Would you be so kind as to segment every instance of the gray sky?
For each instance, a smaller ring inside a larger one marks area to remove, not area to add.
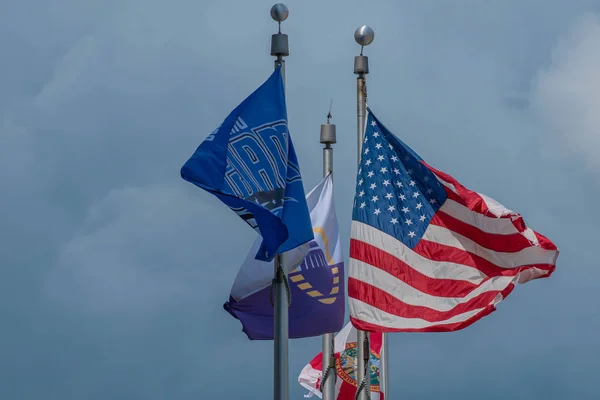
[[[255,233],[219,201],[178,177],[180,168],[197,146],[232,109],[267,78],[273,66],[268,47],[277,25],[269,17],[270,1],[117,0],[7,0],[0,5],[0,315],[0,398],[9,400],[267,398],[272,395],[272,342],[248,342],[239,323],[221,309],[240,265]],[[428,399],[593,399],[598,397],[597,356],[600,351],[600,314],[595,300],[600,276],[593,261],[600,219],[592,207],[599,194],[600,119],[600,4],[596,1],[374,1],[288,1],[290,16],[282,28],[290,37],[287,77],[289,123],[307,191],[321,179],[321,153],[318,134],[332,96],[339,140],[335,148],[336,207],[344,243],[348,242],[355,174],[355,86],[352,58],[359,53],[352,35],[357,25],[370,24],[377,36],[366,52],[370,59],[369,106],[386,125],[431,164],[522,214],[530,226],[552,239],[562,251],[553,277],[519,286],[492,314],[464,331],[450,334],[398,334],[390,336],[390,373],[393,398]],[[300,370],[320,349],[320,337],[290,342],[291,399],[302,399],[305,391],[295,383]]]

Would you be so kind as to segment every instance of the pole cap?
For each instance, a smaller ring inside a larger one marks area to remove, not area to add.
[[[355,40],[359,45],[363,46],[367,46],[373,42],[375,33],[371,27],[367,25],[363,25],[355,30],[354,35]]]
[[[273,5],[270,11],[270,16],[271,14],[272,19],[279,23],[280,23],[286,20],[289,14],[289,10],[287,6],[285,4],[281,3],[276,3],[278,4]]]

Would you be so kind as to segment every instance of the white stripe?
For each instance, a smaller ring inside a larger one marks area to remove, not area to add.
[[[458,323],[466,321],[474,317],[481,312],[486,308],[477,309],[461,314],[455,316],[449,319],[442,321],[431,322],[418,318],[406,318],[393,315],[385,312],[354,298],[349,298],[350,315],[354,318],[358,320],[388,328],[397,329],[422,329],[441,325]],[[502,295],[499,293],[491,304],[498,304],[502,299]]]
[[[487,233],[494,234],[507,235],[520,233],[509,218],[497,218],[489,217],[477,212],[471,210],[467,207],[455,201],[448,198],[439,210],[465,223],[475,227]]]
[[[299,376],[298,379],[299,384],[312,393],[322,399],[322,392],[316,388],[317,381],[322,377],[322,371],[313,368],[310,363],[304,367]],[[337,398],[338,394],[344,381],[340,379],[338,374],[334,390]]]
[[[314,369],[309,362],[302,370],[298,378],[298,383],[305,388],[310,392],[316,395],[320,398],[323,397],[321,393],[316,387],[316,382],[320,377],[323,371]]]
[[[538,268],[528,268],[520,272],[518,278],[517,283],[521,284],[525,283],[534,279],[540,278],[550,273],[550,271],[543,270]]]
[[[349,270],[349,277],[356,279],[360,281],[376,287],[408,305],[413,306],[426,307],[439,312],[447,312],[485,292],[494,291],[502,291],[518,278],[513,276],[509,277],[496,277],[492,278],[470,292],[464,298],[442,297],[434,296],[420,291],[394,276],[385,271],[366,263],[354,259],[350,259]]]
[[[433,171],[430,172],[433,172],[435,176],[441,184],[448,188],[455,193],[460,196],[457,190],[453,184],[444,180],[443,178],[438,175]]]
[[[476,243],[470,239],[446,228],[429,224],[421,240],[425,240],[463,250],[481,257],[501,268],[513,268],[530,265],[541,264],[553,264],[556,254],[556,250],[546,250],[536,246],[528,247],[520,251],[511,253],[494,251],[486,248]]]
[[[534,231],[530,228],[526,228],[524,232],[522,234],[529,240],[532,245],[539,246],[539,241]]]
[[[486,205],[487,209],[494,215],[497,217],[500,217],[508,215],[517,215],[513,211],[507,208],[503,205],[494,199],[484,194],[477,192],[472,192],[479,196]],[[451,190],[455,193],[460,196],[455,186],[451,183],[446,181],[438,175],[433,171],[432,171],[438,180],[445,186]]]
[[[484,194],[476,192],[482,198],[490,212],[498,217],[501,217],[507,215],[514,215],[515,213],[494,199]]]
[[[436,279],[463,280],[475,284],[480,284],[487,276],[479,270],[473,267],[450,262],[434,261],[419,255],[394,237],[371,226],[357,221],[352,221],[351,230],[351,237],[366,242],[375,247],[401,260],[412,267],[416,271],[428,277]],[[352,269],[352,264],[350,264],[350,272]]]

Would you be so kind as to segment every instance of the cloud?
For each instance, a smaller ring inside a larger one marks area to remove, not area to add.
[[[550,135],[547,140],[556,139],[560,144],[560,150],[557,155],[574,161],[578,158],[592,170],[597,171],[600,167],[600,159],[598,155],[600,148],[600,81],[597,72],[600,68],[600,17],[596,14],[589,13],[576,20],[567,35],[561,39],[554,50],[550,65],[540,71],[535,81],[532,97],[532,106],[542,119]]]
[[[59,254],[56,270],[52,271],[47,289],[52,300],[62,300],[63,305],[81,312],[91,311],[104,314],[141,316],[150,313],[159,313],[182,302],[192,301],[202,303],[217,301],[223,303],[223,295],[232,284],[225,279],[210,283],[206,278],[208,271],[218,271],[224,268],[222,255],[232,243],[244,242],[245,236],[238,231],[230,232],[229,240],[204,248],[203,244],[208,242],[223,221],[220,215],[210,211],[216,202],[199,200],[181,188],[157,185],[146,187],[131,187],[110,191],[107,196],[91,206],[80,227],[63,246]]]

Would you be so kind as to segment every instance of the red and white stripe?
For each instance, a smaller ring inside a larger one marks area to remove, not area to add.
[[[526,226],[521,216],[485,195],[468,190],[452,177],[424,163],[445,187],[448,198],[434,216],[417,246],[411,249],[395,238],[373,227],[357,221],[352,221],[348,289],[350,314],[353,325],[359,329],[372,332],[451,331],[462,329],[494,311],[496,305],[512,291],[515,284],[550,276],[555,267],[559,249],[549,240]]]
[[[357,389],[357,381],[344,371],[350,366],[343,364],[340,358],[345,349],[356,348],[357,344],[357,332],[350,322],[334,337],[334,351],[336,362],[336,371],[337,375],[335,389],[335,396],[336,400],[354,400]],[[304,367],[298,378],[298,382],[310,392],[304,397],[311,397],[315,395],[322,399],[322,393],[320,390],[322,375],[322,353],[320,353],[310,361],[311,362]],[[370,347],[371,351],[378,359],[383,347],[382,342],[382,335],[379,333],[374,333],[370,335]],[[380,392],[380,384],[371,384],[370,400],[384,400],[384,393]],[[345,361],[351,362],[356,369],[357,359],[346,356]]]

